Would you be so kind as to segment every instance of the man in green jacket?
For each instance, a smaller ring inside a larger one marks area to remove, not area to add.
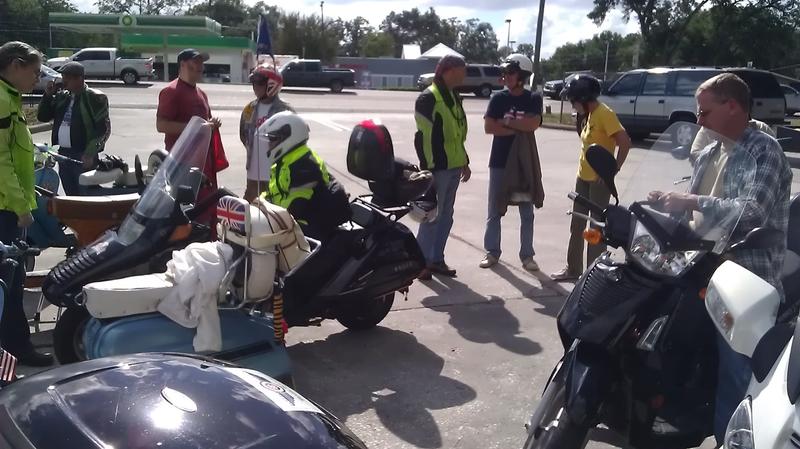
[[[464,145],[468,127],[460,96],[453,90],[461,84],[466,74],[466,64],[463,58],[453,55],[445,55],[437,64],[434,81],[417,99],[415,107],[415,115],[417,130],[415,137],[415,147],[422,169],[433,171],[438,211],[435,221],[420,223],[417,239],[426,259],[427,267],[418,278],[425,280],[431,279],[432,272],[455,278],[456,270],[449,267],[444,260],[444,251],[453,223],[454,204],[459,182],[467,182],[471,175],[468,156]]]
[[[66,64],[60,68],[65,89],[57,92],[52,84],[48,86],[39,106],[37,119],[41,122],[54,121],[52,131],[52,143],[60,146],[59,154],[82,162],[82,165],[71,162],[59,162],[59,173],[64,190],[67,195],[82,195],[82,190],[79,184],[79,174],[96,167],[98,153],[102,151],[111,131],[108,99],[101,91],[89,88],[85,83],[83,66],[78,62],[73,61]]]

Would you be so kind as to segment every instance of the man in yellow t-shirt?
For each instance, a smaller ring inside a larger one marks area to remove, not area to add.
[[[575,191],[600,206],[608,205],[610,197],[609,190],[586,161],[586,151],[592,144],[599,144],[613,154],[616,152],[617,168],[621,168],[627,156],[631,146],[630,138],[613,111],[606,105],[597,101],[601,90],[600,82],[596,78],[586,75],[578,75],[572,79],[564,89],[563,94],[579,114],[588,116],[580,134],[582,145],[579,162]],[[552,279],[562,281],[577,279],[586,267],[605,251],[606,246],[602,244],[588,246],[586,265],[583,259],[583,234],[587,221],[573,214],[571,219],[570,234],[567,256],[567,266],[562,270],[551,275]],[[588,209],[574,202],[573,212],[588,215]]]

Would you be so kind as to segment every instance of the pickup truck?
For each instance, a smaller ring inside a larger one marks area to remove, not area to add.
[[[329,87],[332,92],[337,93],[341,92],[344,87],[355,87],[355,74],[353,70],[349,69],[339,69],[323,68],[319,60],[295,59],[284,64],[279,70],[283,78],[284,86],[295,87]]]
[[[127,85],[135,84],[141,79],[154,79],[153,58],[124,58],[118,57],[118,50],[114,48],[84,48],[71,56],[48,59],[47,65],[56,70],[63,65],[70,61],[78,61],[84,66],[86,78],[105,79],[120,79]]]

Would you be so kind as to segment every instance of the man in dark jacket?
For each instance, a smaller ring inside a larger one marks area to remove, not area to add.
[[[41,122],[53,121],[52,136],[52,143],[59,146],[59,154],[83,163],[59,162],[59,173],[64,191],[68,195],[82,195],[79,183],[80,174],[95,167],[98,153],[102,151],[111,131],[108,99],[101,91],[89,88],[85,83],[84,68],[80,63],[75,61],[66,63],[60,70],[63,78],[64,89],[56,92],[53,84],[48,85],[39,106],[37,118]]]

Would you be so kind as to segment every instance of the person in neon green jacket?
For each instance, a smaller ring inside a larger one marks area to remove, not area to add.
[[[34,222],[31,212],[36,208],[34,176],[34,145],[21,106],[21,94],[31,92],[40,75],[42,55],[30,45],[12,40],[0,46],[0,240],[7,245],[24,236],[24,230]],[[15,282],[8,286],[8,294],[4,301],[2,319],[0,323],[0,344],[18,359],[19,363],[32,366],[46,366],[52,364],[52,356],[35,352],[31,342],[27,319],[22,305],[23,285],[25,273],[24,264],[19,264],[14,276]]]

